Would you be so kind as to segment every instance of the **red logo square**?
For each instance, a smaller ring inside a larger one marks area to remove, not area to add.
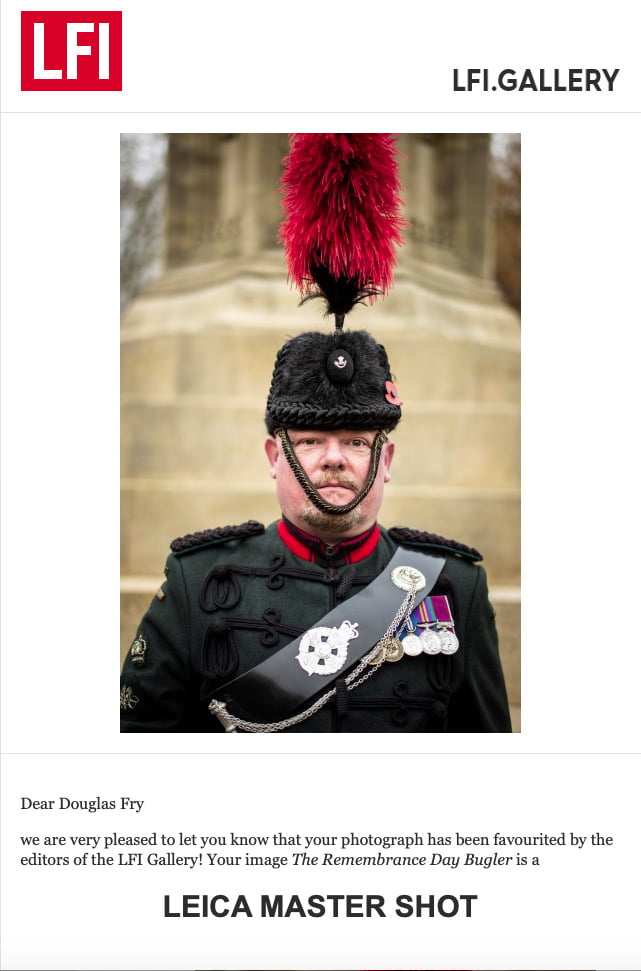
[[[122,91],[122,11],[21,11],[21,91]]]

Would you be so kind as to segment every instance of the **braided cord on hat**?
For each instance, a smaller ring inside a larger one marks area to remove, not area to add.
[[[322,512],[332,515],[341,515],[352,511],[367,496],[373,485],[377,474],[383,446],[387,441],[387,436],[382,430],[377,432],[372,447],[368,474],[365,484],[358,494],[346,504],[340,505],[334,505],[323,498],[319,493],[296,458],[295,451],[287,432],[284,428],[277,428],[273,434],[280,439],[285,457],[295,477],[309,500]]]

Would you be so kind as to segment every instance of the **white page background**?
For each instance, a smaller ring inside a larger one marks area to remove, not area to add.
[[[637,928],[638,808],[638,451],[639,82],[636,47],[624,5],[544,5],[517,31],[513,4],[458,5],[448,13],[425,8],[422,34],[408,5],[368,10],[381,27],[334,58],[325,55],[330,20],[346,9],[329,3],[310,34],[312,12],[258,5],[214,12],[195,2],[172,8],[136,2],[124,11],[124,94],[19,93],[19,7],[3,5],[3,271],[2,402],[3,468],[3,966],[9,968],[357,968],[373,962],[380,968],[577,969],[641,967]],[[118,642],[119,134],[126,131],[323,131],[340,126],[350,130],[523,132],[523,722],[521,736],[390,736],[119,736],[115,700]],[[615,838],[612,847],[543,848],[540,867],[336,868],[25,866],[19,835],[115,833],[273,834],[600,833]],[[222,894],[257,900],[261,894],[383,894],[388,915],[384,918],[164,918],[163,895]],[[451,66],[541,65],[622,67],[615,95],[451,94]],[[402,894],[478,894],[471,919],[399,918],[393,900]],[[20,809],[22,799],[145,799],[143,812]],[[391,52],[385,71],[370,69]]]

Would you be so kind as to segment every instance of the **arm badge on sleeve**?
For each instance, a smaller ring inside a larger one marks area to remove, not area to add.
[[[135,666],[141,666],[145,663],[145,658],[148,646],[141,632],[139,633],[131,646],[130,651],[132,662]]]

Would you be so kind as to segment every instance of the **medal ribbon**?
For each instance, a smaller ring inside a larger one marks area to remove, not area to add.
[[[415,609],[412,613],[410,619],[413,627],[420,625],[430,625],[438,623],[453,625],[453,619],[448,600],[446,596],[427,596]]]

